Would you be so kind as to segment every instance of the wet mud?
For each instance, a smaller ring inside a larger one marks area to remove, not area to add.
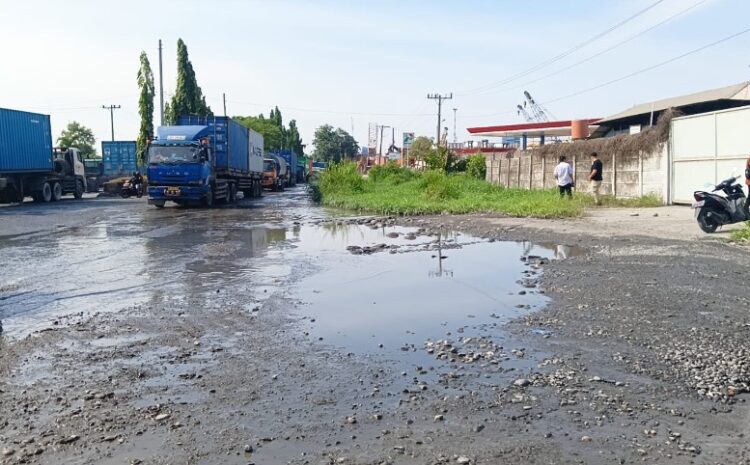
[[[688,277],[717,275],[710,283],[737,302],[744,298],[740,283],[726,284],[728,263],[735,274],[748,271],[747,258],[716,244],[701,244],[684,253],[684,243],[641,242],[535,233],[482,223],[482,217],[382,218],[358,217],[319,208],[299,189],[220,209],[149,209],[144,202],[126,201],[116,209],[91,201],[78,208],[107,211],[81,214],[91,222],[41,227],[23,234],[0,234],[0,260],[6,265],[0,281],[0,315],[6,332],[0,338],[0,463],[191,464],[358,463],[363,464],[518,463],[746,463],[747,373],[740,351],[747,315],[689,285]],[[15,219],[34,214],[32,205],[12,212]]]

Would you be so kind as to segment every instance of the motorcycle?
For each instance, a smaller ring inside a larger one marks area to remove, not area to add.
[[[120,196],[123,198],[128,198],[132,196],[136,196],[137,198],[141,198],[143,194],[142,184],[134,184],[129,180],[124,182],[122,187],[120,191]]]
[[[710,192],[704,191],[694,191],[695,202],[692,206],[695,210],[695,216],[699,226],[705,233],[713,233],[719,226],[746,221],[750,220],[750,210],[748,209],[747,198],[741,185],[736,182],[741,176],[733,176],[716,185]],[[724,195],[717,194],[718,191],[722,191]]]

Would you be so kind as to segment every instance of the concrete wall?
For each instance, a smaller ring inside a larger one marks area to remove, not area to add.
[[[621,198],[633,198],[653,193],[663,199],[668,199],[667,156],[668,151],[666,143],[661,151],[647,154],[641,153],[637,156],[601,155],[604,179],[601,192],[605,195],[614,195]],[[554,168],[558,162],[558,155],[550,154],[543,156],[532,150],[490,155],[486,159],[487,173],[486,177],[487,181],[507,187],[530,189],[555,188],[556,182],[553,176]],[[567,161],[574,166],[576,190],[590,192],[589,177],[591,162],[589,154],[580,154]]]

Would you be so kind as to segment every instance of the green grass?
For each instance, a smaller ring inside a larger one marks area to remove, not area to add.
[[[731,236],[731,240],[738,242],[746,242],[750,241],[750,222],[746,222],[742,229],[732,231]]]
[[[556,189],[544,190],[534,190],[505,188],[462,174],[447,175],[436,171],[418,173],[391,166],[373,168],[366,180],[360,176],[354,164],[342,164],[333,166],[323,173],[314,188],[315,196],[323,205],[351,210],[381,214],[408,215],[450,213],[455,214],[475,212],[498,212],[509,216],[522,217],[556,218],[581,216],[585,208],[594,205],[593,196],[575,193],[573,200],[561,199]],[[640,199],[625,200],[603,199],[605,206],[622,206],[635,207],[661,205],[657,197],[645,197]]]

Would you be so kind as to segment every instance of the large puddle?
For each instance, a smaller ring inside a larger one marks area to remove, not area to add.
[[[0,315],[8,335],[17,337],[59,322],[64,317],[104,311],[116,311],[136,305],[171,308],[189,305],[220,311],[225,301],[216,298],[218,291],[239,295],[247,311],[257,310],[269,296],[279,295],[301,304],[297,310],[310,337],[352,353],[393,357],[424,363],[424,351],[433,343],[465,343],[470,336],[501,345],[506,336],[499,327],[511,319],[544,305],[547,298],[534,286],[545,260],[564,258],[578,251],[562,246],[544,246],[527,243],[489,241],[449,231],[431,231],[344,221],[321,223],[308,214],[305,220],[280,215],[271,208],[262,208],[248,221],[248,210],[228,209],[213,211],[145,210],[137,221],[115,218],[47,236],[0,241],[0,261],[7,263],[0,281]]]

